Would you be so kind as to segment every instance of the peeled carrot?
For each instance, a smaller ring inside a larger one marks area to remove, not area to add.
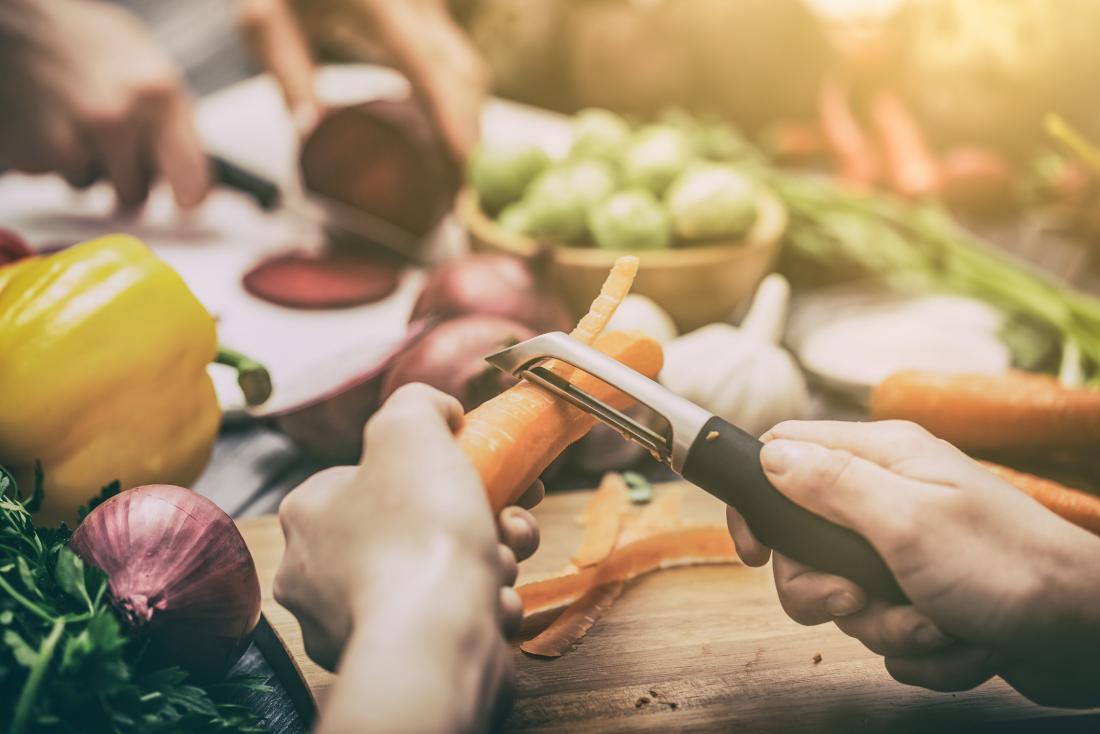
[[[1006,159],[995,150],[974,145],[958,146],[945,152],[942,159],[943,189],[944,198],[953,205],[971,211],[990,211],[1013,204],[1015,179]]]
[[[658,495],[636,516],[630,516],[625,523],[620,535],[619,545],[625,545],[640,539],[676,529],[681,523],[680,516],[683,504],[683,491],[679,486],[665,490]]]
[[[609,473],[604,477],[585,510],[585,524],[586,528],[581,545],[571,559],[574,565],[580,568],[595,565],[604,560],[612,551],[617,543],[625,516],[629,506],[629,490],[622,476],[616,473]]]
[[[939,164],[932,152],[919,126],[899,97],[890,92],[879,92],[870,103],[869,116],[885,159],[888,179],[893,189],[903,196],[914,198],[932,195],[940,189],[942,180]]]
[[[880,178],[881,168],[878,154],[871,139],[865,133],[851,106],[847,91],[834,79],[827,79],[822,85],[819,95],[819,110],[821,129],[828,146],[837,160],[839,178],[860,186],[872,186]]]
[[[557,398],[542,388],[526,382],[520,382],[467,414],[458,440],[467,457],[478,471],[485,486],[494,512],[498,512],[516,499],[565,448],[585,435],[596,424],[596,418]],[[660,344],[643,334],[631,332],[611,332],[597,338],[593,346],[600,351],[655,380],[664,362]],[[579,388],[619,409],[626,409],[633,402],[625,394],[582,371],[573,381]]]
[[[1100,535],[1100,497],[1061,484],[1057,482],[988,462],[980,462],[988,470],[1027,494],[1064,519],[1095,534]]]
[[[903,419],[918,423],[937,436],[967,451],[1006,451],[1100,447],[1100,390],[1064,387],[1052,376],[1014,371],[999,375],[957,374],[922,372],[903,372],[892,375],[873,389],[870,411],[875,419]]]

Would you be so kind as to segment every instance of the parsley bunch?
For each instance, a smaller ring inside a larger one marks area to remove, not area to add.
[[[262,721],[247,708],[225,702],[233,688],[264,689],[255,679],[231,679],[212,686],[199,687],[178,667],[159,667],[144,660],[145,644],[129,634],[109,604],[107,578],[101,571],[85,563],[66,546],[72,532],[63,524],[56,529],[35,528],[30,512],[42,501],[42,477],[38,470],[34,494],[25,498],[19,492],[11,474],[0,465],[0,730],[12,734],[90,732],[132,733],[263,732]],[[107,488],[91,506],[118,490]]]

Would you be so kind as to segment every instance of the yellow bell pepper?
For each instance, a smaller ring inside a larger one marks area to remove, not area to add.
[[[126,488],[150,483],[191,484],[209,460],[222,415],[207,368],[218,352],[215,322],[178,275],[136,238],[115,234],[75,246],[51,256],[23,260],[0,270],[0,463],[14,471],[24,488],[35,460],[40,461],[45,472],[45,500],[38,520],[46,522],[75,521],[77,508],[115,478]]]

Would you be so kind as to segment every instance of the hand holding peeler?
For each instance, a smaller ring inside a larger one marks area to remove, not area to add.
[[[540,386],[592,415],[650,451],[655,458],[692,483],[738,510],[758,540],[780,553],[819,570],[848,578],[872,595],[900,604],[908,601],[883,559],[864,537],[799,506],[777,490],[767,479],[760,464],[761,441],[619,362],[559,331],[534,337],[486,357],[490,365]],[[542,363],[554,359],[584,371],[628,395],[659,417],[660,428],[651,428],[580,389]]]

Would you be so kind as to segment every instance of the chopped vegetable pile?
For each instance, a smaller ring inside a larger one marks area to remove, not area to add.
[[[67,547],[71,532],[65,525],[51,529],[34,527],[30,512],[42,501],[41,478],[32,497],[21,497],[10,474],[0,466],[0,718],[0,730],[16,734],[28,732],[113,732],[117,733],[264,732],[261,720],[249,709],[225,702],[232,689],[264,689],[252,678],[236,678],[200,688],[181,668],[152,666],[145,657],[146,645],[128,632],[108,602],[108,580],[102,572],[86,564]]]

